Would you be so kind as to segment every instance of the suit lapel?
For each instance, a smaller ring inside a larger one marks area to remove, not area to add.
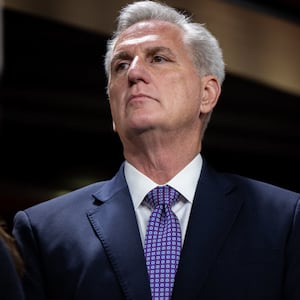
[[[129,193],[123,174],[123,169],[121,169],[114,179],[103,186],[104,187],[93,196],[98,200],[101,200],[101,205],[88,213],[89,219],[104,247],[124,292],[126,299],[134,299],[138,300],[143,299],[151,299],[150,290],[143,250],[133,205]]]
[[[176,278],[172,299],[190,299],[188,300],[196,299],[212,265],[216,258],[224,241],[232,226],[237,216],[242,204],[242,199],[231,199],[230,192],[233,188],[226,183],[212,170],[204,163],[196,192],[188,227]]]
[[[176,278],[172,300],[178,300],[187,299],[192,300],[197,298],[209,272],[211,266],[214,262],[237,216],[242,205],[243,200],[233,198],[231,194],[233,187],[226,183],[222,176],[217,174],[207,166],[204,162],[195,197]],[[102,187],[94,196],[100,205],[88,213],[88,217],[108,256],[124,292],[126,299],[145,300],[151,300],[150,289],[141,240],[132,203],[123,173],[122,167],[115,178],[106,183]]]

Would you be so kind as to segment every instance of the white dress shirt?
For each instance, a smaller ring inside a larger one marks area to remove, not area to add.
[[[193,201],[202,166],[202,158],[199,153],[195,158],[174,177],[169,182],[165,183],[178,191],[181,195],[179,201],[171,208],[179,220],[182,234],[182,244],[184,241],[187,227]],[[142,243],[144,243],[147,225],[152,209],[143,201],[148,192],[159,185],[143,174],[127,161],[125,163],[124,172],[133,203],[139,228]]]

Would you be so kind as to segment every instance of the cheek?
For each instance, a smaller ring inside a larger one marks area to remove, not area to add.
[[[120,84],[110,84],[109,88],[109,92],[110,106],[112,110],[116,110],[122,103],[125,97],[125,89],[120,86]]]
[[[113,115],[117,115],[122,110],[121,105],[121,103],[120,98],[113,95],[111,95],[110,100],[110,107],[112,114]]]
[[[123,93],[124,94],[114,91],[116,90],[112,89],[110,91],[110,101],[109,99],[110,109],[111,115],[113,120],[117,126],[118,127],[120,127],[123,122],[125,118],[126,110],[125,112],[126,108],[125,94]]]
[[[109,94],[112,97],[120,97],[122,93],[125,89],[125,80],[121,78],[116,77],[112,77],[110,81],[108,86]]]
[[[114,91],[114,89],[110,89],[109,94],[109,102],[111,114],[113,119],[116,120],[117,118],[117,114],[119,110],[118,108],[119,108],[118,100],[119,98]]]
[[[111,99],[115,99],[117,94],[118,94],[118,90],[119,90],[117,85],[115,83],[111,82],[110,83],[108,87],[109,97]]]
[[[166,77],[161,77],[161,79],[158,84],[166,94],[170,96],[171,95],[176,98],[181,97],[188,94],[186,94],[188,90],[188,85],[184,76],[178,72],[179,73],[175,73],[171,75],[173,76],[168,76],[166,81]]]
[[[200,83],[197,83],[197,79],[191,77],[177,76],[177,78],[171,81],[168,89],[170,94],[176,99],[180,102],[187,103],[187,101],[189,101],[189,105],[195,105],[200,102],[201,96],[201,87]]]

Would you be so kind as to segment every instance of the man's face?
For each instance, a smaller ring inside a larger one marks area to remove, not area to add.
[[[177,26],[166,22],[152,20],[135,24],[122,33],[115,46],[112,59],[109,84],[109,92],[111,111],[116,130],[121,138],[151,130],[171,131],[185,129],[192,129],[200,135],[200,107],[203,91],[203,82],[194,66],[190,52],[184,44],[182,32]]]

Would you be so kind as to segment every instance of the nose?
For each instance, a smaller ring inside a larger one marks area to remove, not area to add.
[[[128,80],[130,85],[137,84],[135,83],[141,82],[148,83],[150,78],[149,72],[146,63],[140,57],[136,56],[135,56],[131,63],[129,68],[128,71]]]

